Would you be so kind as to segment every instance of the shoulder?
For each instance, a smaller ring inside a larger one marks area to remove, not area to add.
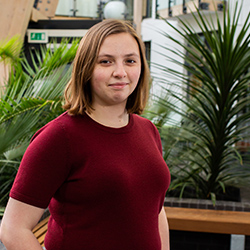
[[[133,114],[133,119],[135,126],[137,129],[138,131],[139,129],[144,132],[143,133],[152,138],[152,140],[156,142],[157,146],[162,154],[162,149],[160,133],[159,132],[155,125],[149,120],[141,116]]]
[[[147,124],[151,123],[151,121],[141,116],[136,114],[132,114],[132,116],[135,122],[137,122],[143,124]]]
[[[45,125],[37,131],[34,135],[31,140],[31,142],[36,138],[41,136],[49,138],[52,138],[60,136],[63,134],[65,135],[67,129],[65,128],[69,126],[71,118],[67,113],[66,111],[59,116]]]
[[[131,115],[133,116],[134,123],[140,126],[144,126],[143,127],[154,131],[158,131],[155,125],[149,120],[143,117],[136,114]]]

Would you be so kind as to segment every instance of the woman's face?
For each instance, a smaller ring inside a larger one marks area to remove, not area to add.
[[[91,80],[92,96],[92,107],[97,109],[98,105],[104,106],[117,105],[124,105],[125,108],[128,96],[133,92],[137,85],[141,72],[141,61],[139,47],[134,37],[127,33],[122,33],[118,34],[113,34],[105,38],[101,46]]]

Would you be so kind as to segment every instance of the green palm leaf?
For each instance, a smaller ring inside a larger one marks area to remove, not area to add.
[[[237,3],[232,14],[229,9],[224,8],[222,15],[222,23],[219,13],[215,12],[215,19],[196,8],[196,14],[192,13],[193,19],[201,31],[204,40],[199,36],[190,24],[185,20],[179,19],[180,27],[176,27],[166,20],[167,24],[186,42],[183,43],[169,33],[160,32],[166,37],[176,44],[181,49],[177,50],[161,45],[167,52],[162,54],[171,62],[183,67],[192,77],[177,70],[160,65],[156,65],[167,79],[172,79],[171,85],[176,87],[180,91],[172,91],[172,88],[163,88],[168,95],[175,99],[178,106],[166,102],[166,106],[183,118],[175,135],[163,135],[163,145],[168,144],[168,136],[176,140],[175,149],[168,154],[167,160],[173,179],[170,189],[177,189],[182,196],[186,187],[195,190],[195,195],[201,198],[210,198],[214,201],[219,192],[226,192],[228,185],[240,183],[250,177],[250,168],[247,161],[243,159],[235,146],[238,141],[248,138],[250,115],[250,95],[249,91],[250,79],[249,71],[250,67],[250,36],[248,32],[250,25],[250,15],[247,16],[238,35],[236,31],[240,18],[241,8]],[[155,80],[167,84],[165,79],[155,78]],[[162,106],[163,100],[158,99],[158,103]]]
[[[13,69],[10,73],[9,79],[3,88],[0,98],[0,198],[0,204],[4,207],[7,198],[22,156],[25,151],[32,136],[37,130],[63,112],[62,105],[62,101],[63,91],[70,78],[71,72],[71,67],[70,65],[74,58],[78,45],[78,40],[73,40],[71,47],[68,43],[65,39],[58,47],[52,43],[48,49],[41,47],[41,51],[31,54],[32,61],[31,65],[22,53],[13,65]]]

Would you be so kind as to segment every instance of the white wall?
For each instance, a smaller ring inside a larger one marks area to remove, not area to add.
[[[161,65],[165,65],[167,67],[183,72],[183,67],[178,67],[167,59],[166,55],[173,56],[173,55],[161,46],[166,46],[171,48],[175,50],[179,49],[183,52],[182,48],[178,48],[175,43],[166,38],[161,32],[165,32],[175,37],[179,37],[181,39],[176,32],[167,25],[165,21],[156,19],[144,19],[142,23],[142,27],[141,32],[143,41],[151,41],[151,64],[150,69],[153,80],[151,91],[151,93],[158,96],[165,97],[166,91],[164,91],[164,88],[170,89],[176,91],[176,87],[172,84],[174,80],[168,75],[164,75],[162,71],[155,64]],[[179,115],[171,115],[168,125],[174,124],[179,122],[181,118]],[[177,21],[170,21],[175,26],[179,25]],[[157,79],[159,78],[163,79],[160,81]]]
[[[153,78],[161,76],[162,71],[154,64],[164,65],[171,68],[182,71],[184,70],[180,67],[177,69],[176,65],[167,60],[166,55],[172,56],[166,49],[162,48],[162,46],[170,47],[174,49],[181,49],[177,48],[176,44],[171,41],[164,36],[161,32],[166,32],[174,36],[178,37],[178,35],[167,25],[165,21],[156,19],[144,19],[142,23],[142,28],[141,32],[143,41],[151,41],[151,67],[150,67]],[[161,92],[161,83],[154,81],[152,88],[153,93],[157,94]],[[172,24],[176,26],[178,25],[178,21],[171,21]],[[172,79],[168,78],[170,79],[163,78],[167,81]]]
[[[234,11],[236,2],[238,2],[238,9],[241,5],[242,3],[242,8],[239,21],[239,25],[237,30],[236,35],[239,33],[250,11],[250,1],[248,0],[229,0],[229,6],[231,10],[231,13],[235,12]],[[249,32],[250,34],[250,29]]]

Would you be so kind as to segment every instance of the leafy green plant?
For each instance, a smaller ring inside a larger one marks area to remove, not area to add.
[[[30,54],[31,60],[31,64],[22,52],[19,57],[14,56],[16,51],[12,49],[21,45],[15,46],[17,39],[13,39],[13,46],[10,45],[11,41],[8,41],[8,46],[3,45],[5,53],[8,57],[12,66],[10,74],[7,82],[2,84],[2,91],[0,91],[0,206],[4,207],[6,203],[10,189],[19,166],[22,156],[26,149],[33,134],[40,128],[48,122],[63,112],[62,105],[62,98],[63,90],[69,79],[71,72],[71,68],[70,64],[73,60],[78,46],[78,40],[75,38],[69,48],[67,40],[63,40],[59,46],[52,43],[49,48],[41,47],[40,50]]]
[[[17,35],[8,40],[4,40],[0,41],[0,63],[3,63],[5,76],[6,74],[7,76],[8,68],[10,67],[17,63],[19,60],[19,54],[21,50],[22,44],[19,36]]]
[[[0,208],[0,217],[2,217],[4,213],[5,208],[1,207]]]
[[[182,116],[182,120],[175,132],[171,131],[171,138],[175,136],[176,142],[175,148],[167,157],[167,162],[170,167],[172,176],[171,190],[177,191],[178,195],[183,196],[186,190],[191,190],[194,197],[216,200],[220,193],[225,193],[230,185],[239,185],[250,176],[250,168],[248,163],[244,161],[236,146],[238,142],[248,137],[250,117],[249,107],[250,101],[249,89],[250,81],[250,36],[248,32],[250,25],[250,15],[247,16],[238,34],[237,27],[240,21],[241,8],[237,2],[232,14],[229,7],[224,9],[221,23],[218,12],[215,12],[215,19],[198,9],[192,15],[194,21],[201,31],[201,35],[196,33],[192,26],[185,20],[179,18],[179,28],[166,21],[169,26],[185,41],[184,43],[169,33],[162,32],[164,36],[176,44],[180,49],[174,49],[166,46],[162,46],[166,51],[165,55],[168,60],[185,69],[186,73],[180,72],[172,68],[158,65],[165,77],[157,80],[168,85],[165,79],[173,79],[170,84],[180,91],[173,91],[167,87],[163,87],[166,93],[179,102],[178,106],[169,103],[162,98],[158,98],[158,104],[170,108]],[[167,145],[169,132],[167,136],[161,135]],[[175,56],[169,57],[170,52]]]
[[[149,101],[145,110],[142,116],[152,121],[159,131],[162,139],[163,153],[163,158],[167,161],[168,158],[176,148],[178,143],[178,138],[176,138],[176,132],[180,129],[176,125],[176,119],[172,118],[174,117],[174,113],[172,107],[171,108],[173,102],[174,102],[173,98],[166,92],[161,96],[153,94],[150,95]],[[167,140],[164,139],[167,138]]]

